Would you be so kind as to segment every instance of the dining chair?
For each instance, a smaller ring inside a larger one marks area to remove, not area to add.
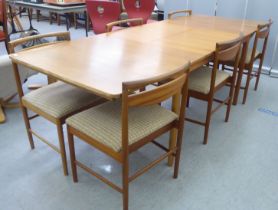
[[[67,125],[73,180],[74,182],[78,182],[77,170],[77,166],[99,179],[123,195],[123,209],[128,210],[129,183],[148,170],[169,156],[175,156],[174,178],[178,177],[179,164],[180,158],[184,123],[185,107],[187,96],[187,72],[189,68],[189,64],[187,64],[166,75],[156,78],[142,80],[130,82],[124,82],[122,85],[122,96],[121,100],[111,101],[87,110],[73,116],[66,120]],[[76,158],[74,140],[74,136],[99,150],[119,162],[122,166],[122,187],[115,184],[94,171]],[[136,171],[133,175],[129,176],[129,159],[131,154],[149,143],[153,144],[164,151],[163,155],[146,166]],[[167,148],[154,139],[173,129],[178,130],[177,142],[174,147]],[[170,98],[174,101],[180,101],[177,106],[172,105],[172,111],[165,108],[157,104]],[[148,85],[160,81],[168,81],[162,85],[149,90],[139,91]]]
[[[124,29],[126,27],[119,27],[122,25],[132,26],[136,26],[143,25],[143,19],[141,18],[135,18],[133,19],[128,19],[116,21],[110,23],[106,25],[106,32],[111,32],[111,31]]]
[[[250,82],[252,78],[256,78],[255,85],[255,92],[258,88],[258,86],[262,69],[263,64],[269,36],[270,30],[272,24],[272,20],[269,20],[268,24],[258,25],[257,28],[253,44],[253,47],[248,49],[247,52],[244,65],[244,69],[243,74],[246,75],[246,80],[245,84],[240,88],[244,90],[243,96],[243,100],[242,103],[245,104],[246,102],[249,88]],[[227,66],[230,66],[232,62],[228,62],[228,64],[224,64],[223,67],[224,70],[232,70]],[[259,66],[257,71],[254,71],[254,63],[258,60],[259,62]],[[262,47],[261,49],[257,46],[261,41],[262,43]]]
[[[168,19],[172,19],[173,17],[174,16],[178,14],[179,15],[180,14],[184,14],[188,16],[191,16],[192,14],[192,10],[177,10],[179,11],[170,12],[168,15]]]
[[[0,30],[0,42],[4,42],[5,44],[5,45],[7,52],[9,52],[8,49],[8,45],[9,39],[7,23],[6,5],[6,0],[0,0],[0,26],[2,26],[2,30]]]
[[[61,157],[64,175],[68,175],[67,162],[63,130],[63,124],[65,123],[65,119],[70,116],[101,102],[101,99],[97,96],[68,84],[59,81],[30,92],[31,93],[24,94],[22,87],[17,63],[13,63],[14,72],[20,103],[28,136],[31,149],[34,149],[34,145],[33,136],[35,136],[54,150],[61,155]],[[70,40],[70,32],[57,32],[48,34],[36,35],[12,41],[9,44],[10,53],[15,53],[15,49],[16,47],[25,43],[41,39],[57,39],[47,43],[39,44],[22,50],[35,50],[41,47],[56,44],[66,44],[66,42]],[[56,125],[57,130],[59,145],[58,147],[32,129],[30,120],[40,116]],[[28,110],[34,112],[35,114],[31,116],[28,115]]]
[[[93,26],[93,30],[95,34],[105,33],[106,31],[106,24],[118,20],[121,12],[121,6],[120,2],[114,1],[94,0],[86,0],[87,11]]]
[[[125,11],[126,9],[127,14],[129,19],[138,18],[143,18],[144,24],[146,24],[150,18],[155,7],[155,0],[123,0]]]
[[[208,136],[211,118],[212,114],[219,109],[222,105],[227,105],[226,115],[225,122],[228,122],[233,96],[235,84],[235,81],[239,64],[239,52],[243,38],[240,37],[234,40],[226,42],[221,43],[217,43],[215,51],[213,55],[213,66],[212,70],[209,66],[204,66],[190,73],[189,77],[188,94],[188,98],[192,97],[207,102],[207,109],[206,118],[205,122],[194,119],[187,117],[186,120],[193,123],[201,125],[205,127],[205,132],[204,137],[203,144],[208,144]],[[220,63],[231,60],[235,61],[234,62],[234,70],[232,74],[224,71],[220,71],[218,68]],[[228,84],[230,89],[228,96],[224,100],[220,100],[215,97],[215,93]],[[219,103],[213,110],[213,102],[217,102]]]

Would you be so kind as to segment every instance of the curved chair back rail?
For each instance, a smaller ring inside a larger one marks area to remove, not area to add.
[[[172,19],[173,17],[174,16],[178,14],[184,14],[188,16],[191,16],[192,14],[192,10],[177,10],[179,11],[170,12],[168,15],[168,19]]]
[[[70,36],[70,32],[55,32],[51,33],[45,34],[40,34],[32,36],[30,36],[14,40],[10,41],[9,44],[9,49],[11,53],[15,53],[16,52],[16,47],[20,46],[18,45],[23,45],[28,42],[42,39],[51,38],[56,38],[56,40],[51,42],[44,43],[36,45],[26,48],[20,49],[22,50],[17,50],[18,51],[29,50],[35,48],[44,46],[49,45],[55,44],[58,42],[64,41],[68,41],[71,39]]]
[[[153,11],[155,7],[155,0],[123,0],[126,11],[129,19],[138,18],[143,18],[144,22],[144,24],[147,23],[148,19],[150,18]]]
[[[128,24],[130,26],[134,26],[143,25],[143,19],[141,18],[133,18],[135,19],[130,19],[115,21],[110,23],[106,25],[106,32],[110,32],[112,31],[114,26],[119,26],[123,24]]]
[[[93,30],[96,34],[105,33],[106,31],[106,26],[107,24],[112,22],[118,20],[121,12],[121,6],[120,2],[113,1],[93,0],[87,0],[86,2],[87,10],[93,26]]]

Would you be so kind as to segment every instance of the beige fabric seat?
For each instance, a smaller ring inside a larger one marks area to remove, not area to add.
[[[66,123],[97,141],[98,141],[107,146],[118,152],[122,149],[121,126],[121,104],[120,100],[115,102],[108,102],[92,108],[77,114],[67,119]],[[128,123],[129,127],[129,144],[135,143],[137,141],[147,136],[153,132],[173,121],[178,118],[176,114],[158,105],[153,105],[151,106],[146,106],[142,107],[130,108],[129,113],[129,119]]]
[[[246,64],[249,64],[251,62],[252,50],[253,49],[248,49],[248,51],[246,57]],[[260,53],[257,49],[255,53],[255,59]]]
[[[211,75],[212,71],[209,67],[204,66],[195,71],[191,72],[189,78],[189,90],[191,90],[199,92],[206,94],[208,94],[210,90],[211,79]],[[230,74],[224,71],[217,71],[216,79],[215,82],[215,86],[217,86],[222,82],[226,80],[226,79],[230,77]]]
[[[56,82],[36,90],[27,94],[22,98],[23,104],[27,103],[56,118],[60,118],[83,107],[92,103],[100,97],[94,95],[90,93],[62,82]]]

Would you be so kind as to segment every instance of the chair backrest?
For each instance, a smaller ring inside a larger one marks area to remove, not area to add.
[[[179,11],[170,12],[168,15],[168,19],[172,19],[174,15],[180,14],[184,14],[188,16],[191,16],[192,14],[192,10],[177,10]]]
[[[3,31],[6,37],[7,38],[8,38],[7,23],[6,5],[6,0],[0,0],[0,24],[3,28]]]
[[[155,6],[155,0],[123,0],[124,2],[124,6],[126,10],[129,19],[138,18],[143,18],[145,24],[147,21],[151,16]]]
[[[257,47],[258,45],[258,43],[261,39],[263,42],[263,46],[261,52],[260,50],[260,55],[259,55],[261,59],[263,59],[266,51],[268,40],[269,35],[271,26],[273,22],[272,22],[271,18],[267,24],[259,25],[258,24],[257,29],[253,45],[253,47],[250,64],[253,65],[256,54],[256,51],[258,51]]]
[[[179,122],[184,121],[185,106],[187,97],[187,84],[188,72],[190,65],[188,62],[187,64],[179,68],[167,75],[162,76],[162,77],[130,82],[124,82],[122,86],[122,138],[123,148],[127,148],[128,144],[128,109],[134,107],[145,106],[157,104],[166,100],[172,97],[173,102],[177,96],[183,95],[178,108],[176,108],[176,113],[179,117]],[[138,91],[144,89],[147,85],[163,82],[163,84],[154,88],[149,90]]]
[[[123,24],[128,24],[128,26],[134,26],[143,25],[143,19],[141,18],[135,18],[133,19],[127,19],[113,22],[106,25],[106,32],[111,32],[114,26],[117,26]],[[122,29],[125,27],[121,28]]]
[[[121,12],[121,5],[119,2],[115,1],[95,0],[86,0],[87,11],[90,17],[93,26],[93,30],[96,34],[105,33],[106,31],[106,26],[107,24],[112,22],[118,20]]]
[[[232,61],[233,65],[234,65],[233,78],[235,78],[239,66],[240,56],[240,51],[241,47],[244,37],[240,37],[233,40],[216,44],[216,49],[214,53],[214,61],[213,69],[211,75],[210,93],[208,94],[213,94],[215,86],[216,75],[218,70],[219,70],[219,65],[220,63],[224,63]]]
[[[70,32],[56,32],[54,33],[42,34],[31,36],[26,37],[10,41],[9,44],[9,49],[10,53],[14,53],[16,52],[16,47],[20,45],[24,45],[24,44],[32,42],[33,44],[32,46],[18,50],[17,51],[20,51],[27,50],[48,45],[50,45],[64,41],[69,41],[70,39]],[[54,40],[46,42],[41,43],[41,41],[39,40],[45,39],[49,39],[47,38],[52,39],[54,38]]]

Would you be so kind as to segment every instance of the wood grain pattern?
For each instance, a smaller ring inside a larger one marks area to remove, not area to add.
[[[263,22],[234,20],[217,17],[203,16],[197,16],[193,15],[188,17],[179,17],[172,20],[167,20],[130,28],[113,33],[103,34],[78,40],[61,43],[54,46],[48,46],[38,49],[32,49],[27,52],[21,52],[10,56],[15,63],[22,64],[42,73],[46,74],[63,81],[88,90],[108,99],[114,99],[120,97],[122,92],[121,86],[123,82],[143,79],[165,75],[172,69],[176,69],[188,61],[192,63],[191,71],[201,65],[209,59],[215,49],[216,43],[231,40],[237,38],[240,34],[245,36],[257,30],[257,25]]]

